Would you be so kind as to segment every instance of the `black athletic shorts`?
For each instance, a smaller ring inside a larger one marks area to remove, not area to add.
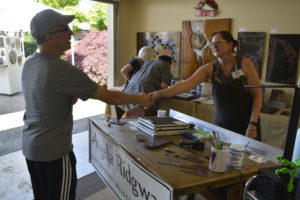
[[[27,165],[31,179],[32,187],[35,200],[75,200],[76,192],[77,181],[76,164],[76,159],[73,151],[63,157],[59,159],[51,161],[45,162],[41,162],[31,161],[26,158]]]

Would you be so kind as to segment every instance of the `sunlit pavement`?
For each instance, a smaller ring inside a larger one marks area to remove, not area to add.
[[[74,121],[80,119],[87,118],[85,117],[93,116],[101,114],[103,114],[105,110],[105,103],[102,102],[97,100],[96,100],[91,99],[86,101],[78,100],[78,101],[73,107],[73,115]],[[24,111],[25,110],[17,112],[0,115],[0,122],[1,126],[0,127],[0,131],[7,130],[12,128],[19,127],[24,125],[23,120]]]
[[[0,156],[0,200],[32,200],[33,198],[31,184],[24,157],[21,150]],[[92,165],[88,161],[88,131],[84,131],[73,135],[74,150],[77,160],[77,170],[78,178],[85,176],[95,171]],[[86,118],[92,116],[103,114],[105,109],[105,103],[95,100],[90,100],[84,101],[78,100],[78,102],[74,105],[73,110],[74,121],[80,119]],[[3,131],[17,127],[23,126],[23,117],[24,111],[19,111],[21,112],[17,112],[0,115],[0,131]],[[96,194],[87,199],[88,200],[95,198],[98,198],[102,196],[109,197],[107,200],[111,199],[115,199],[112,193],[107,189],[105,189],[100,191]]]

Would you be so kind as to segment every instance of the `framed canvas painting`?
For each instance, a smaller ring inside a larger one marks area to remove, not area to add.
[[[267,66],[266,73],[266,81],[270,82],[288,84],[296,84],[296,77],[298,61],[299,52],[300,44],[300,34],[270,34],[269,46]]]
[[[172,79],[179,79],[180,75],[180,45],[181,33],[179,32],[138,32],[137,35],[137,50],[138,52],[140,48],[144,46],[150,46],[155,52],[155,60],[156,58],[157,60],[160,55],[167,55],[171,57],[172,58],[172,62],[171,69]]]
[[[241,57],[246,57],[251,59],[259,75],[259,78],[261,78],[262,72],[263,57],[264,53],[264,49],[265,33],[263,32],[240,32],[239,31],[237,40],[238,38],[239,43],[237,51],[237,55]]]

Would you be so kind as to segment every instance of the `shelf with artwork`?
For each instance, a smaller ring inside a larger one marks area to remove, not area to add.
[[[3,94],[11,95],[15,93],[21,92],[21,75],[24,59],[24,52],[23,43],[21,38],[16,36],[9,36],[4,35],[0,36],[0,93]]]

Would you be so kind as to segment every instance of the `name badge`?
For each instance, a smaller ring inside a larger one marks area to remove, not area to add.
[[[238,78],[244,75],[243,71],[240,69],[238,70],[231,73],[231,74],[234,79]]]

